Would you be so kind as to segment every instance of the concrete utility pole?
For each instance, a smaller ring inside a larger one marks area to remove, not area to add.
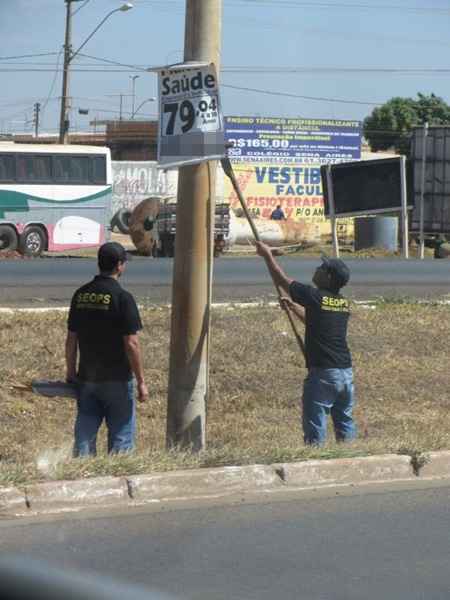
[[[41,105],[38,101],[34,106],[34,118],[35,134],[35,138],[38,138],[39,134],[40,115]]]
[[[66,25],[65,32],[64,55],[63,77],[61,103],[59,137],[59,144],[66,144],[67,142],[69,125],[68,120],[68,100],[67,96],[69,81],[69,68],[71,56],[72,12],[71,6],[72,2],[76,2],[81,0],[65,0],[66,4]]]
[[[136,92],[136,79],[140,77],[139,75],[135,75],[133,76],[129,76],[132,81],[132,106],[131,119],[133,119],[135,114],[135,110]]]
[[[86,44],[111,15],[119,11],[124,12],[131,10],[133,8],[133,4],[129,2],[124,3],[118,8],[111,10],[101,21],[74,53],[72,50],[71,44],[72,22],[72,12],[71,7],[72,3],[84,0],[64,0],[66,4],[66,26],[65,33],[64,56],[63,78],[61,102],[60,124],[59,133],[59,143],[64,144],[68,144],[68,134],[70,125],[68,115],[68,98],[69,76],[69,69],[71,61],[75,58]]]
[[[216,162],[211,162],[179,168],[177,207],[177,223],[173,283],[170,360],[167,426],[167,447],[191,448],[196,451],[204,449],[206,438],[206,404],[208,396],[209,374],[209,335],[215,201],[215,180]],[[185,44],[184,61],[214,62],[219,74],[222,0],[186,0]]]

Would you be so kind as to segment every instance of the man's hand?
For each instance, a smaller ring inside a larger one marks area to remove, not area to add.
[[[272,256],[272,252],[269,246],[265,244],[262,242],[256,242],[256,250],[258,255],[264,258],[269,258]]]
[[[138,400],[141,404],[149,400],[149,392],[147,386],[144,381],[140,383],[139,382],[137,386],[138,394]]]
[[[291,298],[284,296],[283,296],[279,298],[280,307],[285,311],[294,309],[294,303]]]

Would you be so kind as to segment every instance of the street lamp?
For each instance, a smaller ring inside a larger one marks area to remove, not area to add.
[[[139,75],[132,75],[134,76],[130,76],[130,78],[132,81],[132,108],[131,119],[133,119],[135,112],[135,97],[136,99],[135,91],[136,79],[139,78]]]
[[[145,103],[150,102],[156,101],[156,99],[155,97],[152,97],[148,98],[141,103],[136,110],[137,111],[133,111],[131,118],[132,120],[134,117],[140,109]]]
[[[125,12],[133,8],[133,4],[129,2],[124,3],[119,7],[109,12],[75,52],[72,52],[71,45],[71,19],[72,15],[71,8],[72,3],[82,1],[80,0],[65,0],[66,4],[66,25],[64,51],[64,65],[61,104],[60,124],[59,133],[59,142],[66,145],[68,141],[69,121],[67,115],[67,102],[69,83],[69,67],[73,59],[78,55],[80,51],[111,15],[117,12]]]

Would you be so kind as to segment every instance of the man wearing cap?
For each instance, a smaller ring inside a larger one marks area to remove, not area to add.
[[[352,414],[354,403],[354,393],[351,355],[347,343],[347,328],[349,316],[349,301],[340,294],[340,289],[348,283],[350,275],[349,269],[343,261],[322,256],[322,263],[316,270],[312,279],[314,286],[303,284],[288,277],[276,262],[268,246],[260,242],[256,244],[258,254],[264,258],[275,281],[290,296],[282,299],[282,307],[291,309],[305,324],[305,337],[306,363],[308,374],[304,382],[302,403],[303,407],[302,417],[304,440],[307,444],[322,445],[326,439],[328,413],[332,416],[337,441],[349,441],[356,436],[356,428]]]
[[[128,452],[134,448],[135,428],[135,407],[133,374],[135,376],[139,401],[145,401],[148,397],[148,390],[145,382],[138,333],[143,328],[134,297],[122,288],[118,281],[126,268],[127,254],[122,245],[110,241],[100,247],[98,253],[98,265],[100,273],[94,279],[77,290],[72,298],[68,321],[68,331],[66,341],[66,353],[67,381],[79,383],[78,409],[75,426],[74,457],[95,455],[97,433],[104,419],[108,430],[108,453]],[[77,369],[78,349],[79,353],[79,364]]]

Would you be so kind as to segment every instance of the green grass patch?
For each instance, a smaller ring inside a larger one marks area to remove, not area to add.
[[[266,463],[392,453],[408,454],[420,462],[428,451],[450,448],[450,400],[447,347],[450,331],[450,306],[409,303],[403,299],[398,303],[384,302],[376,311],[354,306],[349,336],[354,358],[357,394],[356,418],[361,435],[349,445],[336,445],[330,429],[328,446],[318,449],[303,446],[299,404],[305,368],[285,315],[279,309],[271,307],[213,311],[212,342],[207,430],[208,449],[200,453],[165,452],[166,409],[169,357],[170,314],[168,309],[143,309],[144,331],[141,338],[147,378],[151,393],[151,402],[138,407],[138,436],[136,452],[126,456],[107,457],[105,431],[100,433],[98,458],[76,461],[71,456],[75,402],[68,399],[48,399],[25,392],[11,391],[11,384],[29,382],[34,378],[60,379],[64,374],[65,315],[60,313],[0,315],[0,382],[0,486],[56,479],[71,479],[111,474],[120,475],[238,464]]]

